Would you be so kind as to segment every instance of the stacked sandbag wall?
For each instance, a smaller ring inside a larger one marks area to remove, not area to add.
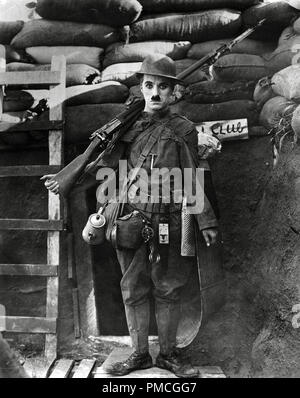
[[[300,20],[299,16],[294,16],[290,21],[289,25],[282,30],[278,40],[278,44],[275,50],[271,53],[264,57],[266,67],[269,69],[269,75],[263,78],[257,83],[254,94],[254,98],[261,110],[259,118],[261,124],[272,133],[276,144],[276,138],[278,142],[277,148],[281,150],[284,140],[294,143],[299,140],[300,130],[300,107],[299,109],[300,97]]]
[[[35,11],[40,18],[27,21],[0,22],[0,44],[5,45],[7,71],[29,71],[50,70],[52,55],[64,55],[67,63],[66,78],[66,86],[67,106],[79,106],[87,104],[122,103],[127,99],[129,92],[126,86],[116,81],[108,81],[102,82],[101,76],[103,57],[105,48],[111,44],[125,42],[128,35],[128,25],[134,22],[140,15],[142,7],[137,0],[115,0],[73,1],[69,0],[59,1],[37,0]],[[2,116],[1,139],[2,143],[21,146],[30,142],[32,138],[40,140],[45,135],[36,133],[30,135],[23,133],[2,133],[5,129],[5,123],[11,123],[24,121],[28,115],[26,111],[34,108],[42,100],[48,100],[48,90],[23,90],[18,94],[14,91],[7,90],[4,102],[4,112]],[[69,112],[67,107],[66,115],[67,121]],[[68,138],[68,126],[65,134]]]
[[[259,115],[264,104],[257,86],[259,81],[276,73],[277,64],[290,62],[285,58],[281,61],[280,47],[288,48],[297,37],[297,19],[299,11],[283,1],[272,3],[263,3],[257,0],[108,0],[79,1],[65,0],[37,0],[35,11],[40,17],[26,22],[20,21],[0,23],[0,43],[6,45],[7,71],[49,70],[52,56],[62,54],[67,58],[67,109],[66,140],[72,142],[85,141],[96,126],[85,121],[105,122],[118,113],[121,104],[125,102],[130,92],[139,95],[139,81],[136,75],[145,57],[151,53],[159,53],[167,55],[175,61],[178,74],[199,59],[232,39],[249,27],[266,18],[266,23],[253,34],[233,48],[231,53],[222,56],[210,70],[198,70],[186,79],[186,87],[180,91],[184,98],[173,106],[173,110],[187,116],[194,122],[247,118],[250,126],[257,126],[263,118]],[[28,94],[32,96],[31,102],[35,104],[47,94],[32,90],[23,93],[21,113],[29,103]],[[6,100],[5,112],[16,112],[16,101],[13,93]],[[18,114],[7,115],[8,120],[17,120]],[[80,108],[78,112],[68,108],[75,106]],[[104,117],[99,120],[99,112]]]

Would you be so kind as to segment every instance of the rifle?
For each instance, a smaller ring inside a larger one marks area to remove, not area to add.
[[[102,153],[109,145],[110,149],[123,134],[118,134],[113,138],[114,134],[122,129],[122,133],[135,122],[144,108],[144,100],[137,100],[130,105],[122,112],[92,134],[90,138],[91,142],[87,148],[82,154],[78,156],[53,177],[49,180],[59,183],[59,193],[66,197],[78,179],[84,174],[86,167],[91,160],[92,155],[99,149]],[[178,79],[183,80],[199,68],[205,65],[211,66],[223,55],[231,51],[232,48],[254,32],[259,27],[267,20],[263,19],[254,26],[248,29],[229,43],[223,45],[216,50],[208,54],[177,75]]]

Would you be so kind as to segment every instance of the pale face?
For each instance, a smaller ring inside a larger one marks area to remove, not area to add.
[[[162,77],[150,75],[144,75],[141,82],[141,90],[145,100],[145,106],[144,111],[150,113],[154,113],[165,109],[169,106],[172,96],[174,88],[173,82],[170,79]]]

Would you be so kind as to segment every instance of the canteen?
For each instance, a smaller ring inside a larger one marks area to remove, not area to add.
[[[103,214],[101,214],[101,213],[103,209],[101,207],[97,214],[95,213],[90,215],[85,227],[84,228],[82,232],[82,236],[85,242],[91,245],[97,245],[102,244],[105,240],[105,230],[106,220]]]

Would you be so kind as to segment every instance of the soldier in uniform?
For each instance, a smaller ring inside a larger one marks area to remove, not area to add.
[[[134,351],[125,361],[116,363],[108,370],[111,374],[121,376],[136,370],[153,367],[152,359],[149,353],[148,339],[150,314],[149,295],[153,294],[155,301],[155,312],[160,350],[156,362],[156,366],[170,371],[181,377],[197,377],[197,371],[188,364],[183,362],[179,352],[176,348],[176,335],[180,314],[181,292],[189,277],[195,258],[181,255],[181,237],[182,204],[174,200],[174,186],[170,184],[169,201],[164,200],[162,194],[156,200],[142,203],[136,200],[136,195],[149,183],[141,184],[142,174],[140,174],[138,188],[135,179],[128,189],[128,198],[119,217],[128,215],[134,211],[138,212],[148,221],[153,233],[150,245],[144,242],[136,249],[117,247],[116,251],[122,272],[121,288],[129,331]],[[122,136],[112,152],[108,151],[94,167],[94,171],[102,167],[117,168],[120,159],[126,159],[129,173],[139,164],[149,177],[153,169],[175,169],[196,168],[198,164],[198,133],[191,121],[176,114],[172,114],[169,108],[175,85],[180,83],[176,77],[175,62],[166,56],[156,54],[146,57],[139,72],[141,89],[145,102],[145,108],[138,120]],[[197,226],[208,246],[215,243],[218,232],[218,224],[215,213],[210,202],[204,193],[203,208],[193,216]],[[45,184],[47,188],[57,193],[59,188],[56,182],[46,180]],[[150,137],[154,137],[153,144],[149,146]],[[159,190],[161,194],[163,182],[160,182]],[[145,158],[141,161],[141,153]]]

